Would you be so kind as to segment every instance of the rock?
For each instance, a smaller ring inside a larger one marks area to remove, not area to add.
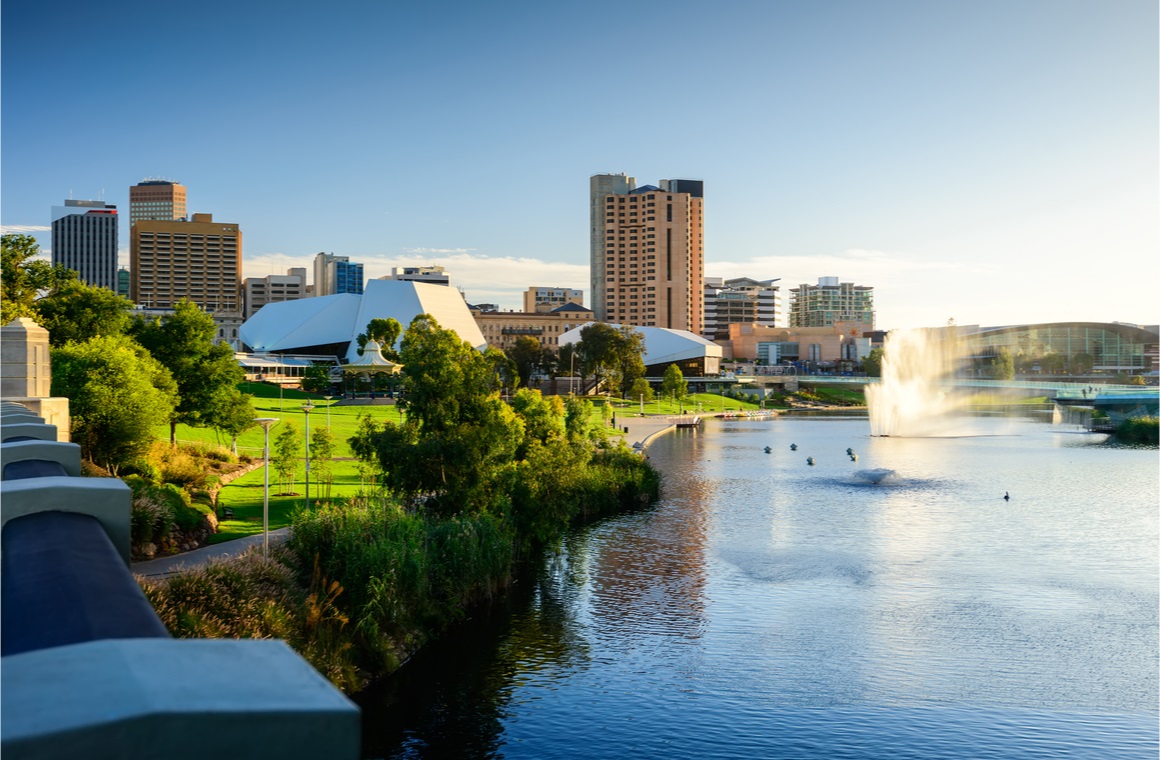
[[[155,556],[158,548],[155,544],[151,543],[147,543],[139,547],[143,555],[148,558],[151,558]]]

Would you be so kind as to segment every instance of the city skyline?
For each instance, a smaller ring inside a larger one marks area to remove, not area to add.
[[[146,178],[169,177],[189,189],[189,213],[205,213],[246,230],[243,277],[281,275],[325,250],[364,264],[368,279],[388,275],[394,267],[440,264],[472,300],[518,309],[527,286],[581,288],[590,307],[588,181],[593,174],[624,172],[645,182],[664,176],[705,181],[705,276],[779,278],[783,290],[830,276],[874,288],[879,328],[1088,320],[1157,323],[1154,288],[1160,278],[1156,4],[1134,0],[1107,4],[1031,1],[1010,3],[729,3],[705,13],[694,3],[670,3],[662,15],[643,8],[618,9],[614,20],[591,6],[359,6],[350,13],[304,4],[209,5],[194,20],[184,11],[132,2],[114,12],[78,3],[5,5],[1,10],[3,115],[0,222],[8,232],[30,231],[49,250],[49,210],[63,198],[102,200],[128,210],[128,188]],[[128,261],[128,213],[121,214],[122,261]],[[215,19],[213,46],[204,43],[207,19]]]

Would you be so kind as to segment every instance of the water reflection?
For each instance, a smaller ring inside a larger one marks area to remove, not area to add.
[[[494,615],[479,618],[408,665],[365,706],[368,754],[404,757],[883,757],[1155,757],[1159,621],[1156,451],[1115,450],[1088,436],[1057,433],[1043,421],[982,420],[987,437],[927,440],[869,437],[865,419],[780,420],[714,422],[703,432],[662,437],[650,454],[665,476],[662,502],[652,509],[606,521],[570,536],[533,582],[521,584]],[[877,469],[895,472],[874,484],[860,474]]]

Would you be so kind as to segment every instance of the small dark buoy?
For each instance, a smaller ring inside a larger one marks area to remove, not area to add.
[[[815,464],[814,458],[812,457],[808,457],[807,460],[807,464],[811,466]]]
[[[854,454],[852,448],[847,448],[846,451],[847,454],[853,456]]]
[[[766,446],[764,450],[766,454],[771,453],[772,450],[770,446]]]
[[[858,455],[856,454],[851,454],[850,457],[851,461],[856,462],[858,461]]]
[[[791,443],[790,448],[792,451],[796,451],[798,447],[797,447],[796,443]]]
[[[1010,499],[1009,492],[1005,492],[1004,499],[1005,500],[1009,501]]]

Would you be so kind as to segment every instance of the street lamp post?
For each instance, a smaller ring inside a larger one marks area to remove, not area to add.
[[[324,396],[328,402],[327,409],[327,430],[330,431],[330,410],[331,402],[334,397],[335,396],[329,395]]]
[[[269,530],[268,525],[269,501],[268,497],[269,491],[269,432],[271,427],[278,422],[279,418],[258,418],[254,420],[264,428],[264,459],[265,469],[264,478],[263,521],[263,559],[268,558],[268,536]]]
[[[642,417],[644,413],[644,395],[642,392],[640,395],[640,411]]]
[[[306,507],[309,508],[310,472],[310,443],[309,420],[309,413],[314,409],[314,405],[309,401],[301,407],[305,417],[305,447],[306,453],[305,476],[305,487]]]

